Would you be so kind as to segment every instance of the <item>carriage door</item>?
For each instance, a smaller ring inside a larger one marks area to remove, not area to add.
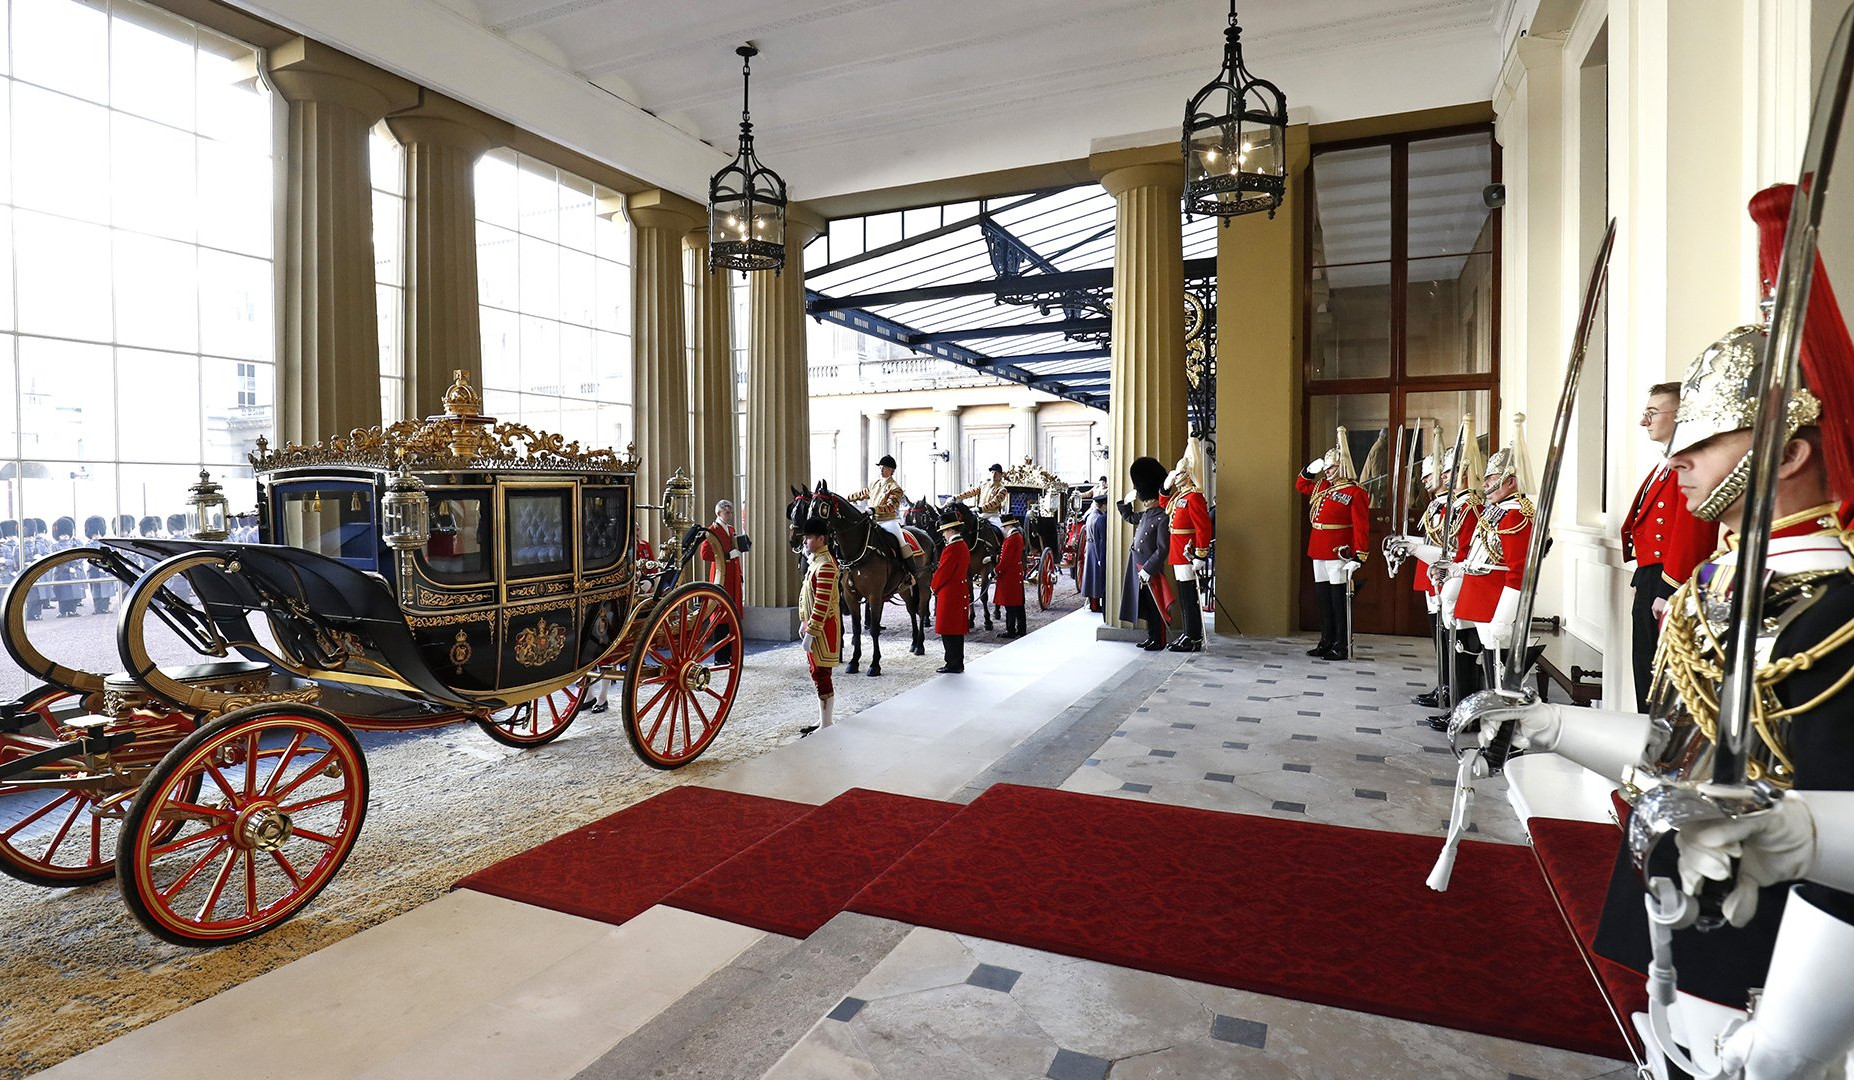
[[[579,627],[575,609],[579,547],[574,526],[575,484],[567,483],[507,484],[502,489],[504,532],[504,631],[498,684],[503,691],[553,681],[575,669],[579,656]]]

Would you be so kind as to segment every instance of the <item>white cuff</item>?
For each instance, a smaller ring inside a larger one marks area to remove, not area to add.
[[[1560,721],[1560,734],[1554,746],[1538,748],[1555,753],[1599,774],[1608,780],[1619,781],[1627,769],[1639,763],[1647,744],[1651,722],[1649,716],[1639,713],[1553,705]]]
[[[1839,1063],[1854,1044],[1854,994],[1847,993],[1847,973],[1854,968],[1854,927],[1814,906],[1793,890],[1785,907],[1762,996],[1755,1017],[1757,1042],[1816,1063]]]
[[[1786,793],[1785,798],[1803,800],[1815,824],[1815,851],[1812,865],[1804,876],[1810,881],[1846,892],[1854,892],[1854,791],[1813,789]]]
[[[1423,562],[1432,565],[1440,561],[1444,555],[1444,551],[1440,546],[1416,540],[1409,545],[1409,550],[1412,555]]]

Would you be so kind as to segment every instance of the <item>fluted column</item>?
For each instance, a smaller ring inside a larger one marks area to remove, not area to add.
[[[821,225],[789,214],[786,231],[787,263],[783,270],[749,273],[749,320],[745,521],[756,543],[744,576],[750,636],[791,640],[797,636],[796,608],[799,579],[796,560],[787,553],[785,512],[792,486],[811,484],[809,455],[810,421],[802,259],[803,244],[821,230]]]
[[[277,395],[278,434],[284,442],[308,442],[381,422],[380,381],[369,143],[370,128],[389,112],[417,101],[413,85],[319,44],[297,38],[269,52],[269,79],[288,104],[284,234],[279,270],[283,295]]]
[[[727,272],[708,273],[708,233],[702,224],[683,237],[684,275],[694,285],[690,327],[690,402],[693,412],[693,473],[700,505],[707,511],[718,499],[740,500],[736,487],[737,436],[735,419],[736,391],[733,354],[731,281]]]
[[[889,410],[877,409],[866,412],[867,449],[862,466],[863,475],[872,477],[875,473],[875,461],[884,455],[893,454],[890,439]]]
[[[483,386],[473,171],[482,154],[507,140],[504,123],[435,94],[428,94],[419,107],[387,117],[387,125],[404,149],[407,178],[404,309],[405,417],[421,418],[442,412],[442,399],[457,369],[468,371],[475,386]]]
[[[665,482],[676,468],[692,469],[689,378],[686,350],[682,239],[702,217],[701,207],[681,197],[658,189],[627,196],[624,209],[631,226],[633,259],[633,364],[634,422],[639,457],[638,490],[643,501],[658,502]]]
[[[1016,407],[1011,431],[1010,446],[1011,459],[1007,464],[1007,468],[1016,466],[1027,459],[1035,460],[1038,450],[1038,404],[1032,403]]]
[[[941,469],[942,487],[936,494],[954,495],[966,489],[963,479],[963,461],[962,457],[963,439],[961,415],[961,405],[939,407],[936,411],[939,417],[936,439],[939,449],[948,455]]]
[[[1112,485],[1128,483],[1128,466],[1139,456],[1176,459],[1187,436],[1186,384],[1182,360],[1184,304],[1181,209],[1183,173],[1175,161],[1134,165],[1107,171],[1100,182],[1117,203],[1111,339],[1110,455],[1107,474]],[[1108,518],[1107,624],[1122,628],[1118,604],[1132,530],[1115,512]]]

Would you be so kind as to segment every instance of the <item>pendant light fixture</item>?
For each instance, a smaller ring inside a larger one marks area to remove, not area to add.
[[[743,107],[738,150],[734,160],[711,177],[708,201],[709,229],[709,272],[721,268],[745,271],[780,270],[785,262],[786,184],[775,172],[759,163],[754,153],[749,101],[751,59],[759,53],[756,47],[747,43],[734,51],[743,58]]]
[[[1272,218],[1283,199],[1285,187],[1285,142],[1287,114],[1284,94],[1271,83],[1253,76],[1244,66],[1235,1],[1231,1],[1225,37],[1225,58],[1218,77],[1198,91],[1188,102],[1183,127],[1182,149],[1185,169],[1185,213],[1219,217],[1226,223],[1235,216],[1264,211]]]

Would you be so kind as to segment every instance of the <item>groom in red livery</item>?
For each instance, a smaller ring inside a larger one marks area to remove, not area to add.
[[[1024,541],[1021,529],[1021,517],[1007,511],[999,517],[1004,536],[995,572],[995,584],[993,602],[1004,609],[1005,630],[999,638],[1007,640],[1024,636],[1027,632],[1024,585]]]
[[[970,579],[970,554],[962,531],[964,523],[953,517],[940,525],[945,544],[931,582],[935,605],[934,630],[942,638],[945,661],[936,673],[963,673],[964,636],[969,630]]]

